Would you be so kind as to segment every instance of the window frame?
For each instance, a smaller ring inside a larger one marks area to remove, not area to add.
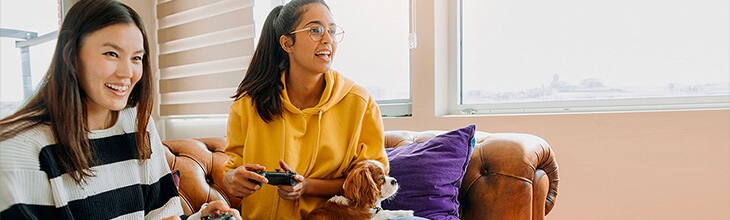
[[[701,110],[730,109],[730,95],[682,97],[638,98],[602,100],[576,100],[541,102],[494,103],[486,104],[462,104],[462,53],[461,49],[462,43],[462,12],[463,0],[448,1],[448,18],[447,23],[449,34],[447,43],[448,53],[448,100],[447,115],[496,115],[549,114],[584,113],[627,112],[681,111],[690,110]]]

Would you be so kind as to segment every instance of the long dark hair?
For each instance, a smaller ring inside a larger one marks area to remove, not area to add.
[[[303,13],[302,7],[314,3],[319,3],[330,9],[323,0],[293,0],[283,6],[277,6],[269,13],[264,23],[259,41],[245,76],[239,86],[235,95],[231,97],[237,100],[246,95],[250,96],[261,119],[268,123],[282,114],[282,101],[279,92],[285,88],[281,81],[281,74],[284,72],[288,74],[289,64],[288,54],[284,51],[279,42],[280,36],[291,36],[293,42],[297,41],[291,33],[295,29],[300,20]]]
[[[64,20],[58,35],[57,45],[49,68],[36,94],[19,110],[13,114],[0,120],[0,141],[6,140],[39,124],[46,124],[50,126],[58,145],[56,149],[61,167],[78,183],[85,181],[86,177],[94,176],[90,167],[94,164],[88,134],[87,116],[83,101],[88,97],[80,86],[78,68],[78,54],[85,38],[90,34],[105,27],[116,24],[133,24],[137,26],[143,35],[145,53],[149,52],[148,41],[142,19],[133,9],[115,0],[82,0],[73,6]],[[150,65],[149,56],[145,54],[142,61],[143,67],[142,78],[137,82],[130,95],[126,107],[137,107],[137,125],[136,142],[140,164],[150,155],[150,149],[149,136],[146,131],[153,105],[153,78]]]

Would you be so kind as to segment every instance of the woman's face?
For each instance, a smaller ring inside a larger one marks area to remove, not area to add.
[[[296,41],[292,44],[291,39],[284,38],[282,45],[289,54],[290,60],[290,66],[291,70],[296,71],[302,70],[304,72],[309,72],[315,74],[324,73],[330,69],[337,45],[330,34],[325,33],[320,41],[313,41],[309,34],[309,30],[295,33]],[[295,27],[294,31],[308,28],[316,28],[320,26],[326,30],[335,25],[332,15],[327,7],[322,4],[316,3],[307,5],[302,8],[304,12],[301,17],[299,24]]]
[[[89,34],[81,43],[81,47],[78,56],[79,68],[78,72],[81,86],[87,97],[84,101],[87,111],[91,113],[109,112],[111,110],[120,110],[126,107],[129,96],[134,85],[141,79],[143,72],[143,64],[142,60],[145,54],[143,43],[143,36],[140,30],[133,24],[115,24],[103,28]]]

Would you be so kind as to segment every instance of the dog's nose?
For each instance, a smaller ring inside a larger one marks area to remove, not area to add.
[[[397,179],[396,181],[395,179],[391,181],[392,186],[393,185],[396,185],[397,183]]]

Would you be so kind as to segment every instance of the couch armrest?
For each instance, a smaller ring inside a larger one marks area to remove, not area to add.
[[[233,208],[239,209],[241,199],[227,194],[222,184],[224,169],[223,165],[228,160],[228,156],[223,152],[225,147],[225,139],[222,137],[212,137],[210,138],[188,139],[181,139],[162,141],[166,148],[166,153],[168,164],[171,170],[180,169],[180,182],[178,190],[185,214],[191,214],[198,211],[203,203],[205,203],[216,200],[224,200]]]
[[[558,167],[552,148],[541,138],[530,134],[500,133],[492,134],[486,133],[476,134],[477,142],[459,192],[463,219],[542,219],[553,207],[557,193],[558,177]],[[530,214],[534,212],[540,212],[539,216]],[[533,198],[533,195],[539,195],[543,198]]]

